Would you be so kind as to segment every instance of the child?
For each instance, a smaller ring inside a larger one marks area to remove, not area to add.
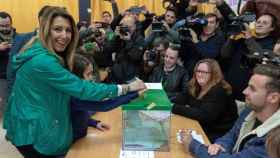
[[[122,96],[117,97],[114,99],[110,99],[102,101],[85,101],[75,98],[71,98],[71,114],[73,133],[73,142],[74,142],[83,137],[86,136],[87,132],[88,125],[91,126],[95,127],[100,130],[102,130],[100,131],[109,130],[110,127],[107,125],[98,120],[95,120],[90,118],[91,114],[93,113],[89,111],[94,111],[103,112],[111,110],[123,104],[127,103],[131,100],[139,96],[140,95],[136,92],[132,92]],[[75,55],[74,62],[73,73],[79,77],[86,80],[93,80],[94,76],[93,75],[93,65],[88,59],[81,55]]]

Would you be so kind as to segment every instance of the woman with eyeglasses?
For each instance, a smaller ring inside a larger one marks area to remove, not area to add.
[[[188,90],[186,94],[181,94],[177,96],[172,111],[175,114],[181,115],[189,118],[197,120],[201,125],[209,139],[212,143],[216,138],[223,136],[228,130],[230,130],[238,116],[237,113],[237,107],[235,102],[232,96],[231,86],[225,81],[219,65],[216,60],[210,59],[205,59],[198,61],[194,69],[193,77],[191,79],[188,83]]]

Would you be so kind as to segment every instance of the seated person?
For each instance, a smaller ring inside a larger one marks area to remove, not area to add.
[[[231,86],[223,79],[223,75],[220,68],[218,64],[215,60],[211,59],[205,59],[200,61],[196,64],[193,75],[194,74],[192,78],[188,84],[188,90],[186,94],[181,94],[176,97],[175,104],[172,109],[173,113],[181,115],[199,121],[206,134],[212,143],[216,138],[223,136],[233,125],[238,116],[237,113],[237,107],[235,102],[232,96]]]
[[[245,96],[248,107],[243,111],[231,130],[222,137],[216,140],[214,144],[206,146],[193,139],[189,133],[182,134],[183,142],[186,152],[190,152],[196,158],[268,158],[265,147],[265,143],[267,138],[266,135],[276,127],[280,125],[280,112],[279,108],[280,98],[280,69],[278,66],[270,65],[260,65],[255,68],[252,76],[249,81],[248,86],[243,92]]]
[[[155,67],[148,80],[150,82],[161,82],[165,91],[166,91],[168,96],[171,101],[174,100],[177,94],[182,93],[187,91],[187,84],[189,77],[187,71],[181,66],[177,64],[179,58],[178,57],[179,53],[178,51],[179,47],[173,44],[170,44],[167,50],[166,49],[164,60],[164,64],[159,66]]]

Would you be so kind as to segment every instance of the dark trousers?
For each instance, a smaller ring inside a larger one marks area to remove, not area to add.
[[[16,146],[17,150],[22,154],[24,158],[56,158],[59,156],[50,156],[42,154],[37,151],[35,151],[37,150],[33,148],[33,145],[26,145],[22,146]]]

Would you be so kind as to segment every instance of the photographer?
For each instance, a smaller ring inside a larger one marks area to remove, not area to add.
[[[0,12],[0,99],[2,99],[2,102],[0,102],[0,119],[2,115],[3,110],[4,112],[6,102],[7,94],[7,81],[6,79],[7,67],[9,59],[9,52],[14,38],[16,33],[15,34],[15,29],[12,28],[12,19],[10,15],[8,13],[4,12]]]
[[[165,9],[170,8],[174,8],[177,12],[177,19],[179,20],[183,19],[189,15],[187,11],[188,5],[190,0],[178,0],[180,1],[174,0],[163,0],[162,3],[162,4]]]
[[[143,71],[142,78],[145,82],[148,78],[148,77],[155,67],[161,64],[163,64],[164,60],[165,53],[169,45],[169,41],[167,39],[158,37],[160,38],[155,39],[155,40],[153,43],[153,44],[152,48],[149,49],[144,52],[143,59]]]
[[[141,67],[144,47],[143,48],[144,42],[144,38],[141,34],[141,33],[137,31],[136,21],[135,18],[134,18],[130,16],[126,16],[128,17],[124,17],[120,23],[120,25],[116,28],[115,32],[117,36],[115,40],[111,42],[112,46],[114,46],[111,52],[115,52],[116,56],[115,61],[111,70],[111,80],[114,82],[119,83],[123,83],[128,81],[132,79],[136,76],[139,76]]]
[[[224,67],[225,77],[230,84],[232,85],[233,89],[233,93],[236,99],[243,100],[242,93],[241,91],[245,88],[250,77],[253,65],[251,65],[250,60],[247,55],[257,52],[265,52],[262,50],[273,50],[273,46],[274,46],[277,38],[273,37],[273,33],[276,29],[276,19],[273,15],[269,14],[263,14],[257,19],[256,23],[255,36],[250,32],[249,27],[245,27],[245,30],[240,34],[230,36],[227,41],[223,46],[221,54],[224,62],[223,65],[227,65]],[[244,36],[244,38],[239,38],[240,36]]]
[[[210,58],[214,59],[219,60],[221,49],[225,41],[225,35],[221,32],[219,22],[217,15],[213,13],[210,13],[205,16],[197,17],[190,20],[186,22],[186,23],[183,27],[178,29],[181,33],[179,34],[184,36],[181,38],[181,42],[182,48],[180,54],[184,63],[184,65],[191,75],[195,64],[198,60],[206,58]]]
[[[15,35],[15,30],[16,29],[12,28],[12,19],[10,15],[8,13],[4,12],[0,12],[0,79],[5,79],[6,77],[6,67],[8,63],[9,53],[13,39]]]
[[[207,25],[203,26],[202,32],[198,35],[194,32],[191,33],[193,43],[195,44],[195,48],[197,49],[200,54],[202,58],[209,58],[218,59],[221,49],[222,46],[225,41],[225,37],[223,33],[220,30],[219,24],[219,20],[216,14],[212,13],[210,13],[205,16],[205,17],[207,20]]]
[[[80,42],[77,52],[86,56],[90,59],[90,60],[96,69],[95,72],[99,72],[100,70],[106,72],[107,75],[107,71],[111,68],[113,64],[112,53],[114,48],[111,42],[107,37],[106,39],[106,32],[104,28],[97,28],[93,25],[89,26],[85,31],[80,32]],[[97,81],[102,80],[102,76],[101,79],[98,73],[94,75]]]
[[[117,26],[119,26],[120,23],[123,18],[127,16],[132,16],[136,22],[136,29],[138,33],[139,31],[144,38],[145,34],[145,30],[149,27],[152,22],[153,18],[153,14],[149,13],[149,12],[145,6],[137,7],[139,6],[134,6],[121,13],[117,16],[115,16],[111,24],[112,31],[113,30],[115,30]],[[139,19],[139,15],[142,14],[145,16],[145,20],[141,21]]]
[[[175,10],[170,8],[168,8],[165,13],[163,17],[160,16],[160,17],[155,16],[153,20],[153,22],[151,26],[151,34],[148,35],[145,39],[145,46],[150,47],[151,45],[154,41],[158,37],[167,39],[169,42],[174,43],[180,43],[179,37],[179,33],[176,31],[170,28],[174,25],[176,21],[176,17]]]

